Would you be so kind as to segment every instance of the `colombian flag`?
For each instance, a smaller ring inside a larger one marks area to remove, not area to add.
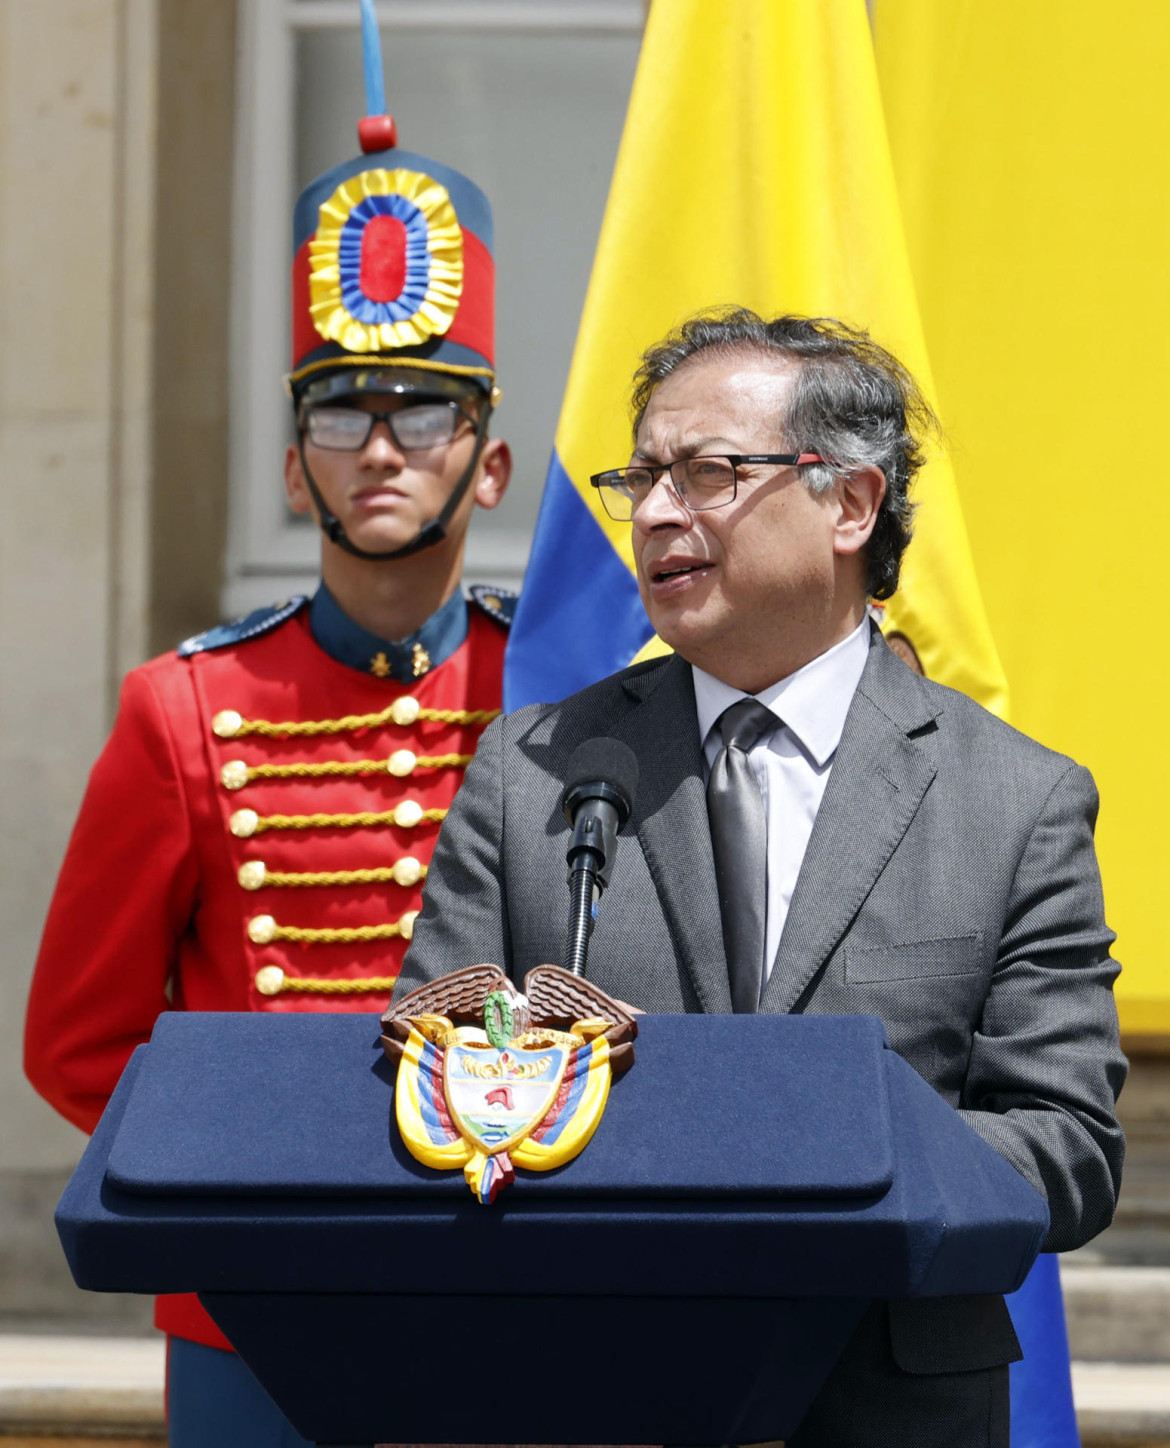
[[[628,385],[642,352],[690,313],[719,304],[746,305],[761,313],[828,314],[864,326],[908,366],[930,397],[933,387],[906,254],[864,0],[658,0],[652,5],[583,314],[524,588],[511,638],[505,683],[506,707],[563,697],[656,647],[634,581],[628,526],[608,520],[587,480],[591,473],[625,463],[630,452]],[[917,534],[906,559],[902,587],[887,609],[885,627],[908,637],[930,677],[963,690],[999,713],[1006,712],[1007,689],[983,609],[949,461],[940,454],[919,474]]]
[[[560,418],[530,562],[509,645],[505,679],[505,707],[559,699],[663,646],[654,637],[636,591],[628,526],[607,518],[587,480],[592,473],[625,463],[631,450],[628,386],[642,352],[694,311],[718,305],[745,305],[766,316],[786,312],[835,316],[864,327],[907,365],[931,400],[934,390],[902,228],[865,0],[653,0]],[[1007,712],[1007,685],[983,607],[949,459],[940,452],[916,479],[916,533],[882,626],[909,639],[928,677],[962,690],[1002,716]],[[1013,1367],[1013,1442],[1019,1448],[1073,1448],[1077,1441],[1056,1259],[1043,1257],[1010,1306],[1028,1357]]]
[[[1170,492],[1164,485],[1170,318],[1170,188],[1165,183],[1167,141],[1165,79],[1170,67],[1170,5],[1127,0],[1104,5],[1083,0],[979,0],[979,4],[940,4],[935,0],[876,0],[875,44],[909,253],[940,392],[961,462],[964,503],[989,616],[1012,688],[1012,723],[1091,768],[1103,798],[1097,841],[1109,915],[1124,968],[1116,989],[1123,1033],[1170,1038],[1170,914],[1165,903],[1170,861],[1170,771],[1165,762],[1170,675],[1165,663],[1166,539],[1170,524]],[[1119,487],[1097,439],[1118,440],[1129,486]]]

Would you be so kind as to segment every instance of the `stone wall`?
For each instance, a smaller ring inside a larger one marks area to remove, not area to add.
[[[215,616],[222,571],[226,416],[226,325],[235,0],[0,0],[0,363],[0,799],[0,1315],[22,1320],[113,1315],[140,1324],[146,1307],[74,1294],[51,1226],[51,1210],[84,1141],[30,1090],[21,1072],[21,1027],[27,987],[48,900],[89,769],[107,733],[123,672]]]

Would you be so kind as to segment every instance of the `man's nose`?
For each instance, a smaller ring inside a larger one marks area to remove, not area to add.
[[[645,533],[666,526],[686,528],[690,526],[692,514],[681,500],[669,473],[661,473],[633,513],[633,525]]]
[[[384,418],[378,418],[372,428],[362,453],[363,459],[380,466],[393,465],[400,467],[406,465],[403,451],[391,432],[388,421]]]

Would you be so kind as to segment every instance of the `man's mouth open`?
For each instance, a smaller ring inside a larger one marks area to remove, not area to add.
[[[652,566],[649,572],[651,588],[655,595],[661,595],[682,591],[693,586],[710,573],[712,565],[706,560],[668,560]]]

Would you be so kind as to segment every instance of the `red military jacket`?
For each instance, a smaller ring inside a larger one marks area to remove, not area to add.
[[[500,711],[506,611],[484,590],[487,607],[469,609],[467,637],[448,658],[408,684],[372,672],[362,673],[330,656],[316,643],[303,605],[276,624],[224,644],[156,658],[126,676],[114,729],[93,770],[52,901],[32,984],[25,1040],[25,1070],[36,1089],[72,1123],[92,1131],[134,1047],[146,1040],[163,1010],[379,1012],[386,1007],[406,950],[437,832],[484,726]],[[229,1345],[192,1297],[160,1298],[155,1321],[166,1330],[216,1346]]]

